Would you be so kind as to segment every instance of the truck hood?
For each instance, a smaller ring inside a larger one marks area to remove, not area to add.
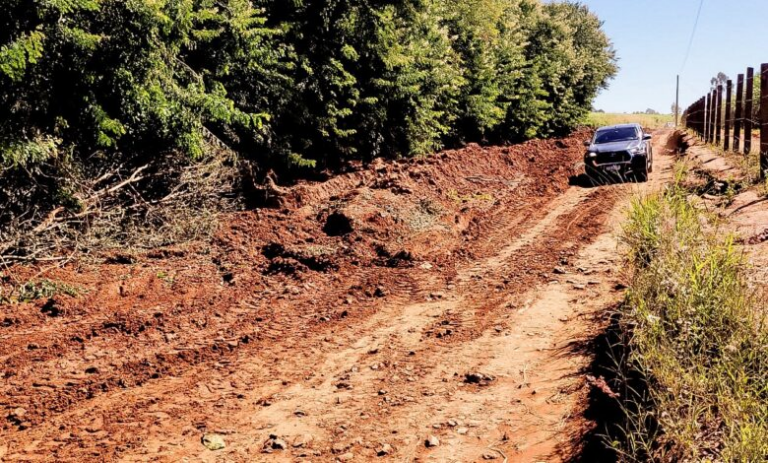
[[[638,147],[643,142],[640,140],[632,140],[628,141],[622,141],[610,143],[600,144],[594,144],[590,145],[589,150],[590,152],[601,153],[612,152],[627,151]]]

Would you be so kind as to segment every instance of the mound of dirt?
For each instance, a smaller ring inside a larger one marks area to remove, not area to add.
[[[527,233],[525,220],[545,216],[549,202],[569,188],[569,178],[576,175],[587,131],[563,139],[531,142],[509,147],[483,147],[476,145],[410,161],[383,162],[321,182],[304,182],[286,191],[283,209],[266,209],[226,215],[214,241],[184,248],[127,253],[57,265],[17,265],[4,272],[3,293],[12,296],[2,303],[0,393],[0,415],[15,418],[0,420],[2,435],[40,444],[22,451],[24,460],[37,454],[58,460],[76,459],[113,460],[132,453],[135,446],[151,446],[153,423],[163,422],[186,437],[208,427],[190,397],[215,397],[221,391],[246,397],[229,366],[244,358],[263,369],[264,385],[276,385],[275,394],[291,382],[316,375],[301,360],[344,326],[358,326],[387,304],[441,299],[424,287],[465,283],[457,268],[475,259],[497,255],[501,244]],[[559,260],[569,244],[565,238],[581,239],[594,231],[582,213],[564,214],[561,231],[522,256],[535,264],[527,270],[521,263],[515,274],[499,280],[498,285],[515,284],[524,288]],[[455,325],[463,322],[450,319],[453,340],[479,335],[491,321],[483,322],[457,337]],[[270,376],[271,369],[284,362],[296,367],[287,379]],[[45,289],[20,299],[17,288],[27,282]],[[217,385],[197,386],[200,378],[216,378]],[[602,204],[594,203],[594,220],[598,224]]]

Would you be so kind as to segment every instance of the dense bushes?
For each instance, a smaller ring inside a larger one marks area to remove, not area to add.
[[[68,152],[82,158],[99,150],[103,156],[151,156],[176,149],[196,158],[202,155],[207,138],[217,138],[257,162],[308,161],[335,164],[353,157],[428,153],[448,142],[482,140],[512,141],[567,131],[580,121],[596,93],[615,72],[613,52],[596,19],[585,7],[568,3],[542,5],[532,0],[277,1],[215,0],[118,1],[114,0],[8,0],[0,26],[0,102],[2,161],[5,167],[45,160]]]
[[[216,1],[178,1],[10,0],[2,31],[4,45],[0,51],[0,84],[2,161],[6,166],[38,161],[68,152],[80,157],[99,151],[103,156],[150,157],[166,151],[179,150],[193,157],[202,156],[206,128],[242,145],[259,139],[269,115],[262,111],[274,95],[267,94],[286,80],[277,78],[280,58],[286,47],[271,38],[276,34],[263,26],[264,21],[247,1],[229,1],[226,8],[215,7]]]
[[[291,175],[339,167],[351,160],[427,154],[442,147],[472,141],[505,142],[564,133],[582,121],[596,93],[616,71],[614,53],[595,16],[586,7],[570,3],[543,4],[533,0],[5,0],[0,29],[0,200],[10,201],[22,184],[34,178],[37,188],[21,196],[48,200],[77,189],[71,179],[98,178],[116,168],[126,171],[163,158],[200,159],[217,147],[238,155],[258,177],[273,169]]]

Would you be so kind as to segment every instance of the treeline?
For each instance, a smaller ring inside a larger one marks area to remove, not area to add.
[[[139,166],[171,157],[190,160],[202,158],[214,148],[225,148],[261,176],[270,169],[291,175],[337,168],[352,160],[419,155],[467,142],[511,142],[566,133],[585,117],[597,92],[616,72],[614,51],[596,16],[578,3],[547,3],[529,0],[4,0],[0,24],[0,198],[9,199],[9,181],[18,181],[16,173],[53,177],[76,174],[98,178],[110,166]]]
[[[328,166],[353,158],[422,154],[463,141],[512,141],[567,132],[583,119],[595,94],[615,72],[614,54],[597,18],[585,7],[569,3],[543,5],[533,0],[341,0],[263,1],[229,0],[6,0],[0,23],[0,142],[4,167],[40,161],[67,154],[80,157],[94,154],[149,157],[175,150],[196,158],[204,154],[206,142],[217,140],[256,162]]]

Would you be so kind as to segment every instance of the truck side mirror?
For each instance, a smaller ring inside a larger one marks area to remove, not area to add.
[[[585,141],[583,143],[585,147],[589,147],[591,145],[591,141],[589,140]]]
[[[652,139],[652,135],[648,134],[646,134],[643,136],[643,140],[646,141],[650,140]]]

